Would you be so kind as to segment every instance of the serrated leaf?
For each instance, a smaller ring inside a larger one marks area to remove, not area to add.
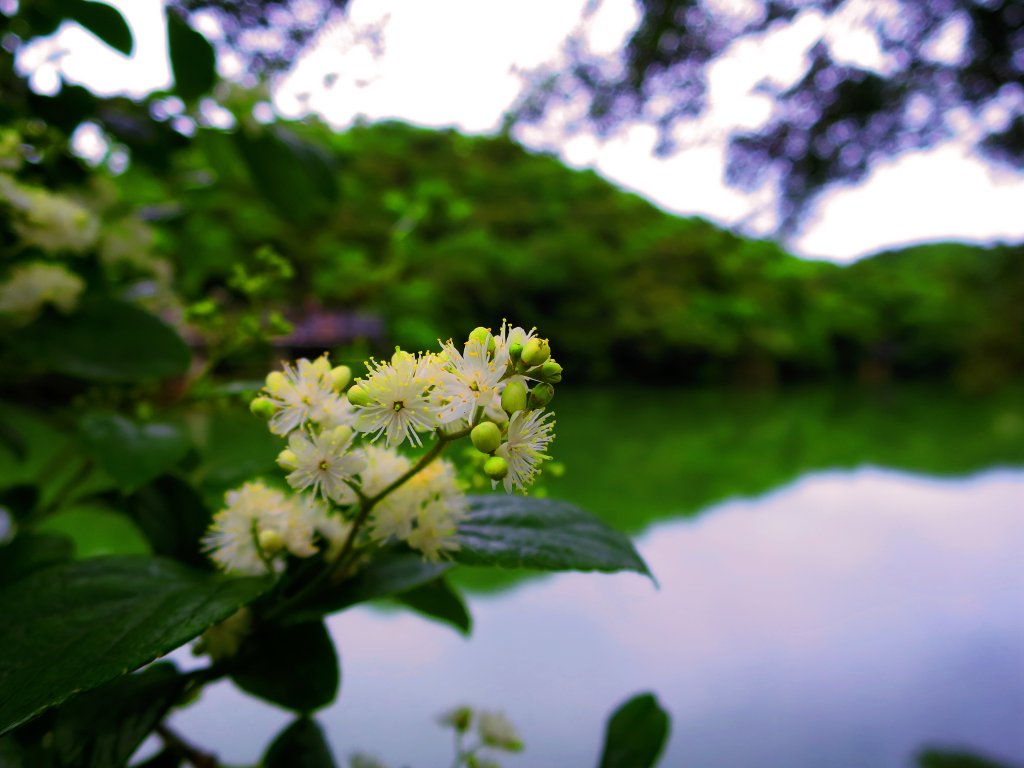
[[[232,680],[245,691],[286,708],[305,713],[318,709],[332,702],[337,695],[340,682],[339,665],[333,642],[322,622],[307,622],[284,627],[276,627],[262,631],[243,647],[242,652],[232,668]]]
[[[130,29],[120,12],[107,4],[85,0],[73,0],[67,4],[64,13],[67,18],[76,22],[92,33],[109,46],[127,56],[131,56],[133,49],[133,37]]]
[[[452,567],[450,563],[434,563],[425,561],[418,553],[403,551],[384,551],[377,554],[372,561],[350,578],[319,593],[313,601],[305,602],[287,617],[287,621],[305,621],[322,617],[359,603],[403,593],[434,580]]]
[[[261,762],[262,768],[337,768],[331,752],[322,729],[314,720],[307,718],[300,718],[279,734],[268,748]]]
[[[470,634],[472,627],[472,619],[461,596],[445,578],[438,578],[424,585],[397,595],[395,599],[399,602],[428,617],[451,625],[465,635]]]
[[[8,544],[0,548],[0,585],[7,585],[49,566],[68,561],[72,558],[74,551],[74,544],[67,536],[43,533],[20,533]]]
[[[193,101],[208,92],[216,81],[216,57],[214,49],[207,39],[175,13],[167,12],[168,46],[169,56],[177,94],[186,101]]]
[[[122,488],[133,489],[145,484],[164,472],[183,458],[188,451],[189,443],[184,431],[175,424],[161,422],[139,423],[118,414],[106,413],[89,413],[80,420],[79,425],[84,445],[88,451]]]
[[[55,313],[46,314],[16,338],[23,353],[45,368],[68,375],[91,380],[117,382],[162,378],[185,373],[190,365],[191,353],[176,331],[155,316],[131,304],[111,299],[102,299],[83,304],[77,312],[66,317]]]
[[[628,538],[609,527],[595,516],[566,502],[517,496],[489,495],[470,497],[470,513],[459,525],[457,537],[459,548],[450,553],[453,560],[462,564],[546,570],[604,571],[609,572],[628,570],[650,575],[649,569]]]
[[[669,714],[661,708],[655,696],[649,692],[631,698],[619,707],[608,720],[603,751],[599,768],[650,768],[656,764],[667,740],[670,724]]]
[[[53,566],[14,583],[0,593],[0,616],[4,616],[0,638],[0,735],[75,693],[90,690],[179,647],[259,596],[272,582],[267,578],[229,578],[195,571],[167,559],[131,556],[97,558]]]

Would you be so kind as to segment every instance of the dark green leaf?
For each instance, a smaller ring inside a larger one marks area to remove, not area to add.
[[[39,490],[37,486],[29,484],[19,484],[6,488],[0,492],[0,507],[4,508],[16,521],[23,520],[31,514],[37,506],[39,501]]]
[[[106,44],[127,56],[131,56],[133,49],[133,37],[130,29],[125,20],[117,10],[103,3],[86,0],[71,0],[64,10],[66,18],[75,21],[98,37]]]
[[[149,541],[155,553],[194,565],[209,567],[210,561],[200,550],[200,542],[211,520],[211,514],[198,493],[187,483],[173,476],[163,476],[139,490],[127,500],[126,509]]]
[[[167,12],[169,56],[177,94],[187,101],[194,101],[209,91],[216,81],[216,57],[212,45],[202,34],[190,26],[174,12]]]
[[[428,563],[417,553],[397,551],[386,551],[380,553],[367,565],[350,578],[319,594],[314,601],[307,602],[288,616],[288,621],[304,621],[315,619],[365,601],[399,594],[431,582],[453,566],[448,563]]]
[[[0,639],[0,734],[80,691],[89,690],[134,669],[178,647],[256,598],[271,584],[268,578],[234,579],[197,572],[167,559],[134,556],[97,558],[53,566],[18,581],[0,593],[0,616],[4,617]]]
[[[46,567],[71,560],[75,547],[71,540],[65,536],[49,534],[31,533],[23,533],[16,536],[13,541],[0,549],[0,585],[9,584]]]
[[[610,528],[595,516],[568,503],[550,500],[515,496],[489,495],[472,497],[469,515],[459,526],[458,540],[460,548],[452,552],[452,559],[463,564],[547,570],[611,571],[630,570],[650,575],[649,570],[627,537]]]
[[[278,735],[268,749],[261,762],[262,768],[335,768],[336,764],[332,756],[324,734],[321,728],[314,720],[307,718],[300,718]]]
[[[105,555],[122,555],[147,554],[151,551],[148,543],[131,519],[123,513],[100,507],[81,506],[68,509],[47,517],[36,527],[37,531],[65,536],[73,542],[75,557],[80,558],[90,558]]]
[[[309,622],[285,627],[273,627],[253,636],[242,652],[233,668],[232,679],[243,690],[286,708],[301,712],[309,712],[329,704],[337,696],[340,680],[339,665],[333,642],[322,622]]]
[[[183,430],[177,425],[159,422],[139,423],[117,414],[93,412],[83,417],[79,423],[84,445],[100,464],[123,488],[132,489],[145,484],[171,467],[183,458],[188,451],[189,444]]]
[[[182,375],[190,365],[191,353],[176,331],[153,315],[131,304],[114,300],[98,300],[83,305],[75,314],[67,317],[53,313],[44,316],[17,338],[22,352],[39,364],[57,372],[86,379],[102,381],[132,381]]]
[[[16,460],[21,461],[25,460],[27,453],[27,448],[26,443],[21,433],[8,423],[0,421],[0,445],[7,449]]]
[[[451,625],[465,635],[471,633],[472,619],[460,594],[442,577],[429,583],[395,596],[399,602],[426,616]]]
[[[607,723],[604,747],[599,768],[650,768],[655,765],[666,743],[670,726],[669,714],[662,709],[652,693],[644,693],[629,699],[614,712]]]
[[[921,768],[1014,768],[1009,764],[973,753],[960,750],[926,749],[917,756],[917,765]]]
[[[121,768],[183,693],[185,680],[170,663],[160,663],[138,673],[122,677],[72,699],[57,710],[53,728],[52,742],[61,764],[83,768]]]
[[[183,764],[183,760],[179,752],[170,747],[166,747],[141,763],[132,764],[131,768],[178,768]]]

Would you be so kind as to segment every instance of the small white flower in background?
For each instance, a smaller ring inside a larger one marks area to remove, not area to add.
[[[357,379],[357,384],[368,400],[368,404],[358,406],[354,426],[357,431],[370,435],[369,439],[374,441],[385,434],[387,446],[399,445],[407,439],[416,446],[423,444],[417,432],[434,430],[438,423],[438,417],[429,399],[429,391],[433,383],[425,373],[429,373],[432,363],[422,363],[409,353],[402,353],[395,356],[392,363],[382,363],[375,361],[369,362],[370,374],[364,379]]]
[[[350,427],[341,426],[332,430],[312,435],[308,435],[300,431],[293,432],[289,438],[289,449],[295,456],[295,469],[286,477],[290,486],[297,490],[311,489],[314,496],[318,494],[339,504],[350,504],[358,498],[348,483],[367,465],[362,451],[351,451],[354,436]]]
[[[508,474],[502,481],[506,492],[511,493],[515,487],[525,492],[540,470],[540,464],[550,458],[545,452],[548,445],[554,437],[553,430],[555,423],[549,420],[554,413],[538,410],[531,411],[517,411],[510,420],[507,435],[507,441],[496,450],[495,454],[505,459],[508,465]]]
[[[39,262],[33,262],[15,267],[7,280],[0,284],[0,314],[12,315],[24,322],[33,319],[45,304],[51,304],[65,314],[73,311],[85,286],[84,279],[61,266]]]
[[[340,514],[331,511],[327,504],[310,495],[302,495],[295,499],[295,506],[297,514],[305,516],[306,520],[326,542],[326,549],[325,556],[328,561],[333,561],[339,553],[351,529],[351,524],[342,518]]]
[[[485,745],[509,751],[520,751],[523,747],[523,742],[512,722],[501,712],[494,712],[480,711],[477,726],[481,740]]]
[[[332,396],[323,398],[310,415],[310,420],[316,423],[324,430],[330,430],[340,426],[354,426],[356,410],[346,397]]]
[[[500,332],[494,337],[495,343],[495,362],[501,370],[507,367],[510,361],[509,348],[512,344],[521,344],[524,348],[526,344],[535,334],[537,329],[533,329],[528,332],[519,326],[512,327],[507,321],[503,321]]]
[[[488,354],[488,340],[475,338],[468,341],[461,353],[450,340],[444,346],[445,361],[436,392],[444,403],[440,419],[446,423],[460,419],[471,420],[478,407],[486,408],[500,402],[498,384],[505,372],[504,367],[498,367]]]
[[[298,360],[295,366],[285,363],[283,372],[273,372],[267,378],[266,395],[274,404],[277,410],[270,420],[270,431],[281,436],[286,436],[305,422],[313,419],[314,414],[327,415],[333,407],[332,401],[339,399],[332,386],[330,363],[325,355],[312,362],[304,358]]]
[[[61,252],[82,253],[95,244],[99,231],[99,220],[84,207],[68,198],[51,192],[45,189],[20,185],[9,177],[0,174],[0,197],[13,211],[12,223],[14,231],[24,242],[49,252]]]
[[[307,557],[316,552],[313,539],[315,528],[307,517],[297,512],[294,500],[278,490],[270,488],[259,482],[250,482],[226,494],[226,507],[215,514],[210,528],[203,540],[203,547],[223,570],[244,575],[258,575],[266,572],[266,567],[260,555],[258,541],[268,536],[278,539],[287,550],[296,556]]]
[[[433,500],[420,507],[416,515],[416,524],[405,540],[409,546],[420,551],[427,560],[438,561],[444,553],[460,549],[456,536],[459,518],[445,501]]]

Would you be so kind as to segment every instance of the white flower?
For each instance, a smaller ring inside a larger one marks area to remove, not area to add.
[[[259,482],[250,482],[226,494],[226,507],[215,514],[210,528],[203,540],[203,547],[217,564],[226,571],[242,574],[257,575],[267,572],[257,542],[262,534],[269,532],[280,537],[288,551],[303,558],[316,552],[312,542],[314,529],[301,514],[297,514],[293,500],[280,491],[270,488]]]
[[[445,423],[461,419],[471,421],[478,407],[485,408],[492,407],[499,396],[498,384],[505,372],[505,368],[497,366],[494,360],[489,357],[487,350],[488,344],[487,339],[474,338],[467,341],[461,354],[450,340],[443,346],[445,360],[436,393],[442,404],[441,418]]]
[[[310,419],[320,425],[322,429],[327,430],[333,429],[339,426],[354,426],[356,414],[356,408],[348,401],[347,397],[333,396],[323,398],[311,414]]]
[[[500,369],[506,368],[510,362],[509,347],[513,344],[519,344],[525,347],[527,342],[536,334],[536,328],[532,329],[528,332],[521,327],[514,327],[508,324],[507,320],[503,320],[500,332],[494,337],[495,345],[495,362]]]
[[[443,553],[459,549],[459,545],[455,538],[457,532],[458,518],[444,501],[434,500],[427,503],[419,508],[416,515],[416,525],[405,538],[408,545],[422,552],[425,560],[438,561]]]
[[[283,373],[271,373],[265,391],[278,410],[270,420],[270,429],[274,434],[286,436],[316,415],[324,415],[332,408],[331,401],[339,399],[332,386],[330,363],[325,355],[312,362],[305,358],[299,359],[294,367],[285,363]]]
[[[517,411],[509,421],[507,440],[494,453],[505,459],[509,468],[508,474],[502,481],[506,492],[511,493],[514,486],[525,492],[540,470],[540,463],[551,458],[544,453],[549,443],[554,437],[553,430],[555,423],[548,420],[554,413],[537,410],[531,411]]]
[[[295,501],[296,517],[303,517],[303,522],[317,532],[326,542],[326,557],[328,561],[333,561],[339,553],[351,529],[351,524],[342,518],[340,514],[331,510],[328,506],[314,496],[302,495]]]
[[[15,212],[12,223],[15,231],[24,242],[49,252],[66,251],[79,254],[95,244],[99,230],[99,220],[84,207],[70,199],[41,188],[19,185],[7,176],[0,175],[0,196]]]
[[[85,288],[85,284],[82,278],[61,266],[38,262],[33,262],[15,267],[6,281],[0,285],[0,314],[14,315],[23,322],[33,319],[46,303],[51,304],[64,313],[69,313],[76,307],[80,295]]]
[[[512,722],[501,712],[494,712],[480,711],[478,719],[478,732],[482,741],[485,745],[511,751],[520,751],[523,746],[521,738]]]
[[[437,413],[429,398],[429,392],[434,383],[429,376],[433,366],[408,354],[401,354],[390,364],[373,361],[367,365],[371,370],[368,377],[356,381],[369,398],[370,404],[358,407],[354,427],[357,431],[371,435],[370,440],[377,440],[382,434],[386,436],[387,445],[399,445],[407,439],[418,446],[422,444],[418,432],[433,430],[438,422]]]
[[[348,504],[356,501],[356,495],[349,484],[357,473],[364,468],[366,461],[361,451],[350,451],[354,436],[350,428],[342,426],[331,430],[308,436],[300,431],[293,432],[289,439],[289,448],[295,456],[295,468],[287,477],[289,485],[297,490],[311,489],[314,496],[319,494],[339,504]]]

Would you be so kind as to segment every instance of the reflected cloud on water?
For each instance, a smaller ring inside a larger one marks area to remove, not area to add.
[[[565,768],[596,764],[607,713],[631,693],[653,689],[672,716],[672,736],[661,766],[909,766],[923,744],[960,745],[1012,761],[1024,759],[1024,471],[992,471],[962,480],[938,480],[874,469],[814,474],[764,497],[721,504],[698,518],[659,525],[641,537],[637,545],[659,579],[660,590],[639,575],[566,574],[525,582],[514,590],[469,600],[476,626],[470,640],[413,615],[360,607],[329,620],[341,655],[343,674],[340,701],[319,715],[339,756],[359,749],[378,753],[389,765],[427,768],[451,762],[450,738],[432,720],[437,713],[461,702],[505,710],[524,734],[527,752],[501,761],[507,766]],[[254,760],[289,715],[238,694],[226,682],[211,689],[200,704],[174,718],[182,730],[229,761]]]

